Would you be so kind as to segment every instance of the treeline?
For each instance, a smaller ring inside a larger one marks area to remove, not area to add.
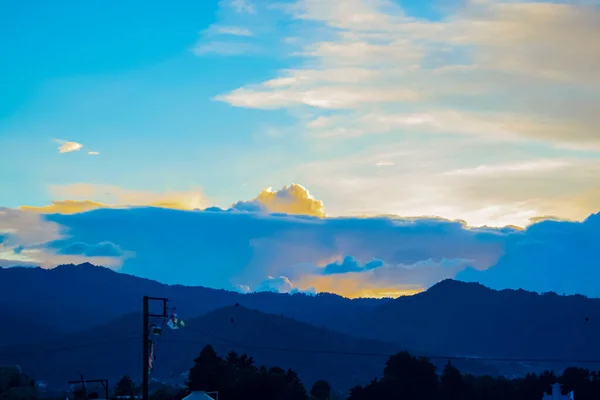
[[[21,372],[21,370],[17,367],[0,367],[0,400],[35,399],[39,397],[39,392],[36,387],[35,382],[29,377]]]
[[[531,373],[516,379],[508,379],[504,377],[478,376],[463,374],[449,362],[439,375],[436,368],[428,359],[415,357],[406,352],[401,352],[391,357],[385,365],[382,377],[366,385],[352,388],[347,400],[381,400],[393,398],[400,398],[407,400],[502,400],[510,399],[521,400],[541,400],[544,393],[551,393],[551,384],[560,383],[563,394],[574,391],[575,400],[597,400],[600,396],[600,373],[577,367],[569,367],[558,377],[551,370],[538,374]]]
[[[263,366],[255,366],[253,358],[245,354],[239,355],[235,352],[230,352],[226,358],[219,357],[212,346],[206,346],[194,361],[194,365],[190,370],[186,386],[191,391],[199,390],[208,392],[213,391],[218,391],[220,400],[235,399],[253,399],[276,400],[280,399],[299,400],[304,400],[308,398],[307,392],[296,372],[290,369],[284,370],[278,367],[267,368]]]
[[[205,347],[194,361],[184,388],[165,387],[152,392],[149,400],[181,400],[192,391],[218,392],[219,400],[259,399],[264,400],[387,400],[397,398],[404,400],[541,400],[544,393],[550,392],[553,383],[560,383],[563,393],[574,391],[576,400],[597,400],[600,396],[600,373],[577,367],[570,367],[557,377],[551,370],[539,374],[528,374],[522,378],[510,379],[503,377],[477,376],[462,373],[449,362],[440,373],[429,359],[413,356],[407,352],[401,352],[391,356],[385,364],[382,376],[365,385],[353,387],[347,394],[332,389],[326,380],[316,381],[308,391],[294,370],[255,365],[253,358],[245,354],[231,352],[225,357],[219,356],[211,345]],[[126,375],[116,385],[113,399],[139,396],[139,387]],[[9,399],[28,400],[26,396],[0,396],[0,400]],[[71,398],[82,399],[81,393],[75,392]]]
[[[560,383],[564,394],[574,390],[576,400],[597,400],[600,396],[600,373],[581,368],[570,367],[557,377],[551,370],[538,375],[532,373],[518,379],[509,379],[504,377],[476,376],[469,374],[463,374],[449,362],[442,371],[437,371],[430,359],[413,356],[407,352],[400,352],[390,357],[384,367],[382,376],[365,385],[352,388],[349,393],[341,396],[332,390],[326,381],[317,381],[308,392],[294,371],[290,369],[256,367],[251,357],[233,352],[224,358],[219,357],[211,346],[206,346],[195,360],[186,385],[189,390],[218,391],[220,400],[241,399],[281,399],[304,400],[311,398],[321,400],[338,398],[350,400],[388,400],[392,398],[401,398],[405,400],[541,400],[544,393],[549,393],[554,383]]]

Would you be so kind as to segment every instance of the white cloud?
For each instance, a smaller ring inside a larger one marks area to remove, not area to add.
[[[253,14],[256,12],[254,6],[250,1],[246,0],[221,0],[221,3],[223,3],[232,8],[237,12],[240,13],[244,13]]]
[[[286,41],[290,54],[298,56],[296,68],[283,70],[275,77],[262,83],[244,86],[215,98],[240,107],[271,109],[305,106],[327,109],[356,109],[356,114],[330,120],[325,136],[354,136],[372,133],[385,133],[403,130],[410,132],[426,129],[485,137],[485,140],[542,140],[563,146],[600,148],[600,139],[596,128],[600,122],[598,115],[590,106],[600,94],[600,44],[589,42],[589,38],[600,36],[600,9],[582,3],[477,1],[467,2],[437,22],[407,16],[399,5],[386,0],[299,0],[282,7],[295,22],[319,23],[322,27],[311,35],[301,34],[288,36],[298,40]],[[343,121],[363,121],[361,127],[347,126]],[[422,122],[415,122],[416,117],[427,117]]]
[[[495,175],[515,173],[522,173],[560,169],[572,165],[568,161],[562,160],[540,160],[532,162],[526,162],[506,164],[488,165],[480,165],[473,168],[452,170],[444,173],[444,175]]]
[[[194,54],[198,55],[215,54],[229,56],[246,54],[250,53],[254,53],[258,51],[257,47],[249,43],[218,41],[212,41],[205,43],[203,42],[196,45],[192,50]]]
[[[8,240],[2,244],[6,244],[28,246],[36,246],[50,241],[59,239],[61,237],[59,225],[55,223],[44,220],[40,215],[13,209],[0,207],[0,233],[6,233],[10,235]]]
[[[89,151],[88,154],[89,155],[95,156],[100,154],[99,152],[95,151]]]
[[[439,137],[435,145],[416,137],[404,139],[401,146],[384,145],[331,159],[307,163],[285,173],[296,176],[316,191],[327,206],[328,215],[364,215],[385,214],[408,215],[433,215],[465,220],[472,225],[528,225],[531,217],[549,215],[579,220],[598,210],[598,203],[592,198],[600,193],[600,183],[594,177],[600,173],[600,162],[598,158],[578,158],[576,154],[566,157],[532,156],[527,149],[515,148],[511,142],[499,143],[474,142],[469,138]],[[382,168],[376,164],[382,161],[396,164],[391,168]]]
[[[237,106],[253,108],[273,109],[304,105],[326,109],[343,109],[356,108],[371,103],[399,102],[414,101],[418,100],[420,96],[418,92],[403,89],[399,87],[382,88],[344,87],[329,86],[331,87],[318,87],[308,90],[292,90],[276,92],[266,91],[262,87],[238,89],[228,94],[216,97],[215,99]]]
[[[66,153],[76,151],[80,151],[83,146],[82,144],[77,142],[58,139],[54,139],[55,142],[60,145],[58,149],[60,153]]]
[[[247,28],[232,26],[212,25],[206,32],[222,35],[228,35],[237,36],[250,37],[254,34]]]

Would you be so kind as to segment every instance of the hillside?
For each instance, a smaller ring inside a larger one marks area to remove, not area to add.
[[[240,306],[232,306],[212,311],[201,317],[186,321],[186,328],[175,331],[165,328],[158,346],[153,378],[175,382],[183,382],[181,374],[189,369],[193,360],[206,344],[211,344],[224,356],[231,350],[252,355],[258,364],[270,366],[275,365],[296,370],[305,383],[309,384],[320,378],[326,378],[337,387],[346,389],[357,383],[364,383],[381,373],[388,355],[399,351],[399,346],[372,340],[357,339],[280,316],[267,314]],[[131,314],[99,327],[34,346],[12,347],[8,349],[0,349],[0,356],[4,363],[16,363],[40,380],[59,386],[83,373],[87,376],[102,376],[114,381],[124,374],[128,374],[139,380],[141,364],[140,335],[141,314]],[[368,357],[364,356],[331,354],[336,352],[355,352],[381,354]],[[302,350],[323,351],[326,355]]]
[[[62,333],[52,327],[38,323],[36,320],[30,318],[28,313],[16,313],[11,311],[16,307],[7,303],[5,304],[0,304],[0,321],[2,321],[0,332],[0,345],[19,345],[47,340],[51,340],[60,337]]]
[[[39,268],[0,268],[0,303],[11,304],[14,313],[61,331],[76,332],[106,323],[120,316],[141,310],[141,300],[144,295],[169,298],[180,314],[188,318],[198,316],[215,309],[237,303],[269,313],[280,314],[319,326],[335,326],[345,331],[355,318],[387,300],[365,299],[352,300],[331,294],[322,294],[315,296],[300,294],[257,293],[245,294],[202,287],[172,286],[149,280],[115,272],[109,269],[86,264],[76,265],[67,265],[48,270]]]
[[[362,318],[357,326],[357,335],[402,343],[410,348],[424,348],[439,354],[458,354],[494,357],[562,359],[573,360],[600,359],[600,343],[597,339],[600,328],[600,299],[592,299],[581,296],[562,296],[552,293],[542,295],[521,290],[511,290],[495,291],[478,284],[446,280],[417,295],[398,298],[380,306]]]
[[[539,294],[518,290],[495,291],[478,284],[446,280],[417,295],[390,300],[351,300],[328,294],[315,296],[268,293],[244,294],[200,287],[172,286],[115,272],[105,268],[84,264],[79,266],[64,266],[51,270],[32,268],[0,269],[0,304],[10,304],[10,314],[26,320],[22,326],[34,325],[38,327],[23,329],[17,324],[8,324],[2,335],[6,346],[39,342],[39,331],[48,332],[47,338],[52,338],[52,331],[72,333],[70,337],[61,339],[59,344],[86,342],[95,334],[107,335],[107,329],[122,339],[124,331],[139,335],[139,321],[130,314],[140,312],[142,295],[169,297],[181,317],[191,321],[193,329],[197,316],[202,315],[198,326],[215,328],[219,335],[233,335],[230,340],[255,347],[264,344],[268,347],[281,342],[274,324],[282,323],[270,320],[249,324],[269,333],[265,336],[241,330],[245,334],[236,338],[241,322],[230,325],[210,320],[213,310],[226,308],[238,303],[247,309],[259,310],[297,324],[303,322],[313,326],[294,327],[301,332],[310,331],[313,336],[321,336],[318,342],[310,342],[309,337],[296,337],[292,329],[285,330],[293,347],[327,345],[328,335],[342,334],[394,344],[395,348],[406,348],[423,355],[455,356],[512,358],[519,359],[560,359],[566,362],[548,364],[533,362],[508,363],[504,362],[486,363],[503,372],[520,372],[549,367],[563,368],[570,364],[592,367],[575,361],[600,359],[600,343],[596,339],[600,326],[600,299],[592,299],[581,296],[561,296],[551,293]],[[132,358],[124,354],[120,364],[125,368]],[[339,347],[344,342],[339,336],[330,341]],[[183,364],[178,364],[169,373],[178,374]],[[190,335],[192,329],[178,334]],[[479,363],[475,372],[484,370]],[[185,356],[181,363],[186,363],[190,358]],[[118,325],[114,320],[124,318]]]

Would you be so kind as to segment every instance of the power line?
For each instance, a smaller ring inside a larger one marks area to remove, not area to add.
[[[300,353],[304,353],[328,355],[369,357],[384,357],[389,358],[399,352],[389,353],[342,351],[313,349],[289,347],[256,346],[237,343],[225,338],[206,332],[190,328],[186,326],[184,329],[193,331],[201,335],[207,336],[230,344],[212,344],[213,346],[230,348],[234,347],[251,350],[262,350],[278,352]],[[558,359],[490,357],[464,356],[436,355],[419,355],[408,352],[413,356],[419,358],[426,358],[436,360],[490,361],[503,362],[555,363],[568,364],[566,363],[580,364],[587,363],[592,364],[596,363],[600,364],[600,359]],[[66,351],[131,340],[140,338],[140,334],[126,337],[106,340],[83,344],[47,349],[42,349],[24,352],[20,352],[0,354],[0,358],[6,358],[36,354]],[[172,339],[163,339],[164,342],[189,344],[207,344],[206,342]]]
[[[244,347],[241,345],[228,339],[203,331],[199,330],[186,326],[185,330],[190,330],[204,336],[208,336],[216,339],[222,341],[226,342],[230,344],[229,346],[222,344],[213,344],[213,346],[218,347],[227,347],[231,348],[236,347]],[[295,364],[301,367],[305,368],[314,369],[314,365],[307,365],[286,357],[279,359],[285,362]],[[336,375],[342,378],[346,378],[346,374],[342,374],[337,371],[329,370],[328,372],[332,375]]]
[[[479,361],[516,362],[545,363],[596,363],[600,364],[600,359],[592,360],[564,359],[545,359],[523,358],[484,357],[454,356],[430,355],[416,355],[409,352],[413,356],[419,358],[450,360]],[[398,353],[378,353],[364,352],[342,351],[307,349],[283,347],[256,346],[237,344],[215,344],[212,346],[221,347],[236,347],[254,350],[263,350],[285,352],[303,353],[331,355],[365,356],[370,357],[390,357]],[[165,340],[165,342],[195,344],[205,344],[204,342],[180,340]]]

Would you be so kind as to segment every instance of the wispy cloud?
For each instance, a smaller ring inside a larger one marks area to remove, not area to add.
[[[207,43],[200,43],[193,48],[193,53],[197,55],[215,54],[228,56],[248,54],[254,53],[258,51],[257,46],[249,43],[219,41],[212,41]]]
[[[79,183],[77,184],[57,185],[51,186],[50,191],[54,198],[69,199],[67,200],[57,200],[46,206],[21,206],[22,210],[46,214],[58,213],[65,214],[74,214],[100,208],[107,208],[133,206],[152,206],[172,209],[187,210],[201,209],[207,207],[209,203],[201,190],[155,192],[139,190],[130,190],[111,185]]]
[[[249,37],[253,36],[253,32],[247,28],[232,26],[214,25],[210,27],[205,32],[218,35],[227,35],[238,36]]]
[[[99,152],[95,151],[90,151],[89,150],[88,155],[96,156],[100,154]]]
[[[507,164],[489,165],[480,165],[473,168],[452,170],[443,174],[445,175],[493,175],[515,173],[523,173],[541,171],[545,171],[563,168],[571,165],[567,160],[539,160],[534,162],[529,161],[525,162]]]
[[[441,20],[434,21],[409,17],[401,7],[387,1],[361,0],[346,0],[343,7],[335,0],[298,0],[281,7],[286,15],[298,24],[303,22],[321,25],[312,35],[297,35],[299,40],[287,41],[289,54],[296,55],[297,67],[280,71],[279,76],[261,83],[244,86],[215,98],[239,107],[274,109],[307,106],[319,109],[355,109],[354,114],[331,120],[325,136],[363,135],[368,133],[424,130],[483,135],[488,139],[522,138],[526,140],[541,140],[556,144],[600,148],[600,139],[596,133],[600,118],[588,107],[592,98],[600,94],[600,45],[587,45],[588,38],[600,36],[600,9],[581,3],[484,1],[466,3]],[[348,121],[360,121],[359,127],[348,127]]]
[[[239,13],[243,13],[254,14],[256,11],[254,5],[248,0],[221,0],[221,4],[223,4],[233,9]]]
[[[369,215],[387,213],[402,215],[433,215],[464,220],[473,225],[528,225],[531,217],[543,215],[554,215],[579,220],[598,210],[598,203],[591,200],[594,194],[600,193],[600,184],[592,177],[600,173],[600,161],[598,157],[579,158],[575,155],[556,157],[532,156],[527,149],[514,148],[512,143],[492,144],[474,141],[469,138],[437,138],[436,146],[415,136],[414,138],[406,138],[397,146],[382,145],[346,155],[306,163],[286,173],[291,173],[322,197],[328,206],[328,215]],[[376,164],[382,161],[397,165],[385,168]]]
[[[58,139],[54,139],[55,143],[59,144],[59,148],[58,149],[60,153],[66,153],[81,150],[83,146],[82,144],[77,142]]]

